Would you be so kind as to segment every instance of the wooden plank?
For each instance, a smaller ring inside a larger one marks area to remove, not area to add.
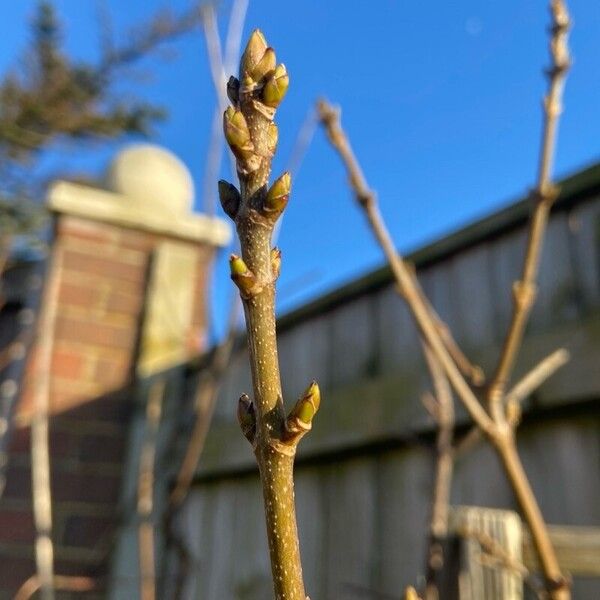
[[[328,470],[328,479],[326,487],[327,515],[326,553],[323,557],[327,565],[326,573],[327,587],[323,598],[352,598],[354,586],[367,587],[372,586],[373,562],[375,547],[375,522],[376,508],[373,463],[367,460],[352,460]]]
[[[302,323],[298,326],[285,330],[278,338],[278,348],[283,391],[286,400],[293,403],[313,378],[318,381],[321,389],[325,390],[330,387],[331,375],[331,364],[334,359],[331,338],[331,324],[330,315],[326,314]]]
[[[578,280],[578,290],[581,295],[581,301],[585,312],[599,308],[600,302],[600,202],[593,202],[584,204],[575,208],[569,215],[568,220],[573,256],[573,268]]]
[[[466,351],[486,345],[494,338],[495,317],[493,308],[496,301],[492,292],[490,266],[491,262],[489,249],[489,245],[481,245],[454,257],[447,263],[450,276],[450,298],[456,317],[457,327],[453,332],[456,339]]]
[[[375,302],[370,294],[341,307],[331,314],[333,358],[331,383],[332,387],[350,384],[358,381],[372,378],[378,373],[379,367],[375,341]]]
[[[561,569],[568,572],[573,576],[600,577],[600,527],[567,526],[549,525],[549,531],[551,540],[556,552]],[[539,571],[539,565],[529,530],[523,530],[523,559],[525,566],[534,571]]]
[[[449,522],[450,530],[458,535],[461,541],[460,571],[458,584],[460,600],[521,600],[523,596],[523,577],[515,570],[504,567],[502,563],[490,564],[485,559],[489,551],[499,549],[498,554],[504,559],[520,564],[522,559],[522,535],[520,518],[515,512],[471,506],[456,506],[451,508]]]
[[[427,526],[430,510],[430,495],[432,484],[433,461],[431,452],[422,447],[414,447],[409,449],[397,450],[378,457],[378,478],[377,535],[379,556],[376,589],[384,597],[400,597],[399,591],[408,585],[418,585],[423,579],[425,568]]]
[[[377,338],[379,346],[379,359],[381,371],[388,374],[399,368],[410,368],[415,362],[416,350],[419,344],[416,326],[403,299],[397,293],[394,286],[388,286],[377,293],[375,299],[377,306]]]

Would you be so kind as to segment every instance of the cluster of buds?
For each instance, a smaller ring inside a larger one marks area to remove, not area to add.
[[[270,47],[261,31],[256,29],[251,35],[240,62],[239,79],[230,78],[228,85],[228,95],[233,104],[237,105],[243,102],[245,94],[254,93],[253,98],[271,109],[277,108],[287,92],[289,80],[285,65],[277,64],[275,51]]]
[[[267,43],[263,35],[259,30],[255,30],[252,34],[240,62],[239,79],[231,77],[227,85],[227,94],[232,104],[224,113],[223,122],[224,134],[227,142],[236,158],[238,173],[242,180],[256,172],[269,174],[271,160],[276,150],[278,139],[278,128],[273,121],[275,110],[284,98],[289,85],[289,79],[285,66],[276,62],[275,52]],[[289,173],[285,173],[274,182],[256,207],[273,223],[279,216],[285,207],[290,193],[291,178]],[[235,220],[239,212],[242,201],[239,191],[231,184],[224,181],[219,181],[219,197],[225,213]]]

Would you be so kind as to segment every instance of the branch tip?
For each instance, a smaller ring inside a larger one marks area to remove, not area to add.
[[[240,75],[241,77],[252,72],[257,65],[262,59],[268,47],[265,37],[259,29],[255,29],[251,35],[245,49],[240,62]]]

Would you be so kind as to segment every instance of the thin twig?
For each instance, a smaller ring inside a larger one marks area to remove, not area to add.
[[[542,565],[549,597],[553,600],[566,600],[570,598],[569,582],[562,574],[538,504],[518,454],[514,432],[517,419],[504,411],[514,406],[514,402],[507,408],[504,403],[505,388],[518,350],[522,342],[523,332],[535,294],[535,285],[543,236],[551,206],[556,194],[549,181],[549,177],[564,77],[569,65],[566,37],[569,26],[569,18],[563,0],[551,0],[551,9],[553,20],[551,46],[553,65],[550,71],[550,88],[545,103],[545,123],[537,188],[535,194],[536,206],[531,223],[529,240],[522,280],[515,285],[513,318],[496,373],[488,390],[488,414],[464,378],[454,359],[448,350],[407,264],[397,252],[377,207],[374,193],[368,187],[361,169],[339,122],[339,113],[323,101],[319,105],[320,116],[329,138],[344,162],[357,200],[362,207],[371,227],[387,258],[399,289],[413,314],[423,339],[443,368],[452,386],[475,423],[488,437],[496,449],[530,530]]]
[[[565,349],[560,348],[555,351],[540,362],[515,384],[511,390],[506,394],[505,403],[508,404],[512,402],[521,403],[537,389],[559,369],[569,362],[570,356],[569,352]]]
[[[449,327],[441,318],[425,294],[419,282],[415,266],[413,263],[407,263],[412,272],[414,285],[421,298],[422,303],[426,306],[443,341],[450,355],[465,378],[471,381],[472,386],[481,387],[485,381],[485,376],[483,370],[480,366],[473,363],[470,360],[464,353],[455,340]]]
[[[452,391],[444,371],[427,345],[423,344],[424,353],[435,391],[437,432],[436,439],[436,462],[429,529],[426,571],[426,581],[425,596],[426,600],[436,600],[440,597],[439,590],[439,575],[444,565],[444,555],[443,544],[447,537],[449,505],[454,462],[453,441],[455,418]]]
[[[520,407],[523,401],[537,389],[560,368],[568,362],[570,356],[567,350],[563,349],[558,349],[545,358],[520,379],[506,395],[505,400],[505,406],[514,408],[511,412],[519,420],[521,410]],[[473,426],[455,445],[454,452],[456,457],[462,456],[473,448],[482,438],[482,432],[477,426]],[[512,427],[517,424],[510,415],[506,415]]]
[[[154,600],[156,596],[156,575],[153,512],[156,447],[166,385],[166,380],[162,378],[155,381],[151,386],[146,404],[145,433],[140,454],[137,493],[137,511],[139,520],[138,533],[139,567],[140,600]]]
[[[553,66],[548,70],[549,84],[548,93],[544,100],[544,122],[537,180],[536,186],[532,193],[534,211],[531,221],[522,275],[513,287],[513,310],[510,323],[498,364],[489,391],[489,400],[493,410],[501,401],[503,393],[510,378],[517,355],[522,343],[523,336],[530,312],[535,299],[537,287],[536,283],[545,232],[551,207],[557,195],[557,189],[551,184],[551,175],[559,117],[562,110],[562,97],[566,75],[570,65],[570,59],[567,43],[567,37],[570,26],[570,20],[564,0],[551,0],[551,10],[553,21],[550,48]]]
[[[36,534],[35,551],[37,575],[40,586],[40,597],[44,600],[54,600],[54,554],[52,538],[52,508],[50,472],[49,435],[49,417],[50,383],[53,349],[63,257],[63,251],[60,243],[56,241],[49,263],[49,270],[44,291],[41,312],[38,324],[35,353],[36,357],[33,391],[33,404],[34,412],[31,423],[31,462],[33,511]]]
[[[346,135],[340,125],[339,111],[330,106],[326,101],[322,100],[318,103],[319,116],[331,143],[340,155],[348,173],[350,183],[359,204],[363,210],[374,235],[378,241],[387,259],[401,294],[409,306],[422,336],[439,362],[443,367],[450,382],[473,419],[484,430],[489,432],[494,424],[480,404],[477,398],[465,380],[441,338],[439,330],[422,298],[422,294],[415,285],[412,270],[396,249],[385,224],[379,212],[374,192],[369,188]]]

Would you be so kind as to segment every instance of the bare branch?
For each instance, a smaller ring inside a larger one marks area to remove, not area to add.
[[[570,26],[570,20],[564,0],[552,0],[550,4],[553,21],[551,32],[550,49],[552,65],[548,71],[549,82],[548,93],[544,100],[544,123],[540,154],[537,183],[532,193],[534,212],[531,219],[527,247],[521,279],[513,285],[513,310],[511,320],[501,353],[499,362],[489,390],[489,402],[494,413],[499,413],[503,394],[511,375],[516,358],[522,343],[523,336],[530,312],[535,300],[537,285],[536,283],[544,237],[546,231],[549,213],[558,191],[551,183],[551,172],[555,149],[558,121],[562,108],[561,102],[566,75],[570,65],[570,59],[567,44],[567,37]]]
[[[414,282],[414,278],[410,268],[397,251],[378,209],[374,193],[368,186],[362,171],[345,134],[341,127],[339,112],[323,100],[318,103],[319,116],[331,143],[338,152],[345,166],[357,201],[363,210],[374,235],[381,246],[390,266],[400,291],[410,308],[422,336],[445,371],[450,382],[475,422],[484,430],[490,431],[493,424],[464,378],[444,344],[437,327]]]

